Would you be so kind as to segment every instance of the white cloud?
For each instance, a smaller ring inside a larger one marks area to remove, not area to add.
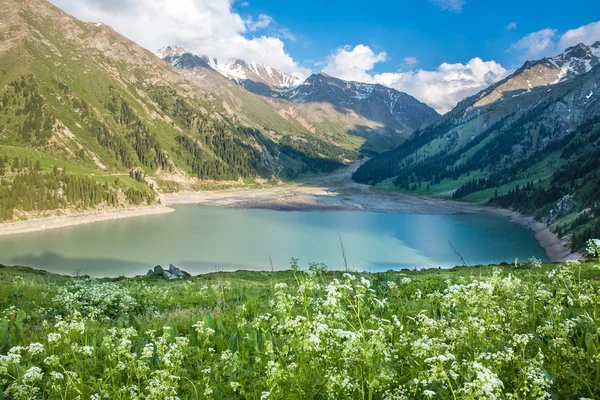
[[[246,26],[249,31],[253,32],[259,29],[263,29],[269,26],[273,21],[273,19],[269,16],[265,14],[260,14],[258,18],[255,20],[251,17],[247,18],[246,23],[245,21]]]
[[[334,53],[327,58],[327,64],[323,71],[328,74],[346,80],[351,80],[365,82],[369,80],[371,76],[367,72],[372,70],[376,63],[383,62],[388,58],[386,52],[375,53],[370,47],[363,45],[356,45],[353,49],[349,46],[337,49]]]
[[[412,95],[421,101],[431,106],[441,113],[449,112],[461,100],[478,92],[506,76],[507,72],[502,66],[494,61],[484,61],[479,58],[474,58],[466,64],[457,63],[453,64],[443,63],[435,71],[430,71],[421,69],[416,71],[378,74],[373,76],[373,81],[396,89]]]
[[[466,1],[464,0],[430,0],[431,2],[443,10],[447,10],[455,12],[461,12]]]
[[[512,30],[516,30],[517,28],[517,23],[515,22],[511,22],[505,26],[505,30],[511,31]]]
[[[584,26],[574,29],[568,31],[562,35],[557,45],[559,49],[565,49],[572,46],[582,43],[590,45],[600,40],[600,21],[594,22]]]
[[[279,36],[277,37],[281,36],[291,41],[296,41],[297,39],[295,35],[287,28],[279,28],[278,30],[277,28],[276,34]]]
[[[534,60],[555,55],[561,53],[569,47],[582,43],[590,45],[600,40],[600,20],[580,27],[575,29],[572,29],[559,36],[555,29],[547,28],[527,35],[510,47],[508,51],[514,51],[520,53],[521,61],[526,60]]]
[[[403,64],[409,67],[412,67],[418,64],[419,62],[417,58],[415,57],[407,57],[403,59]]]
[[[521,58],[529,60],[542,58],[542,57],[547,56],[553,53],[555,47],[554,38],[557,32],[555,29],[546,28],[539,31],[528,34],[520,40],[512,45],[509,50],[521,53]]]
[[[455,64],[443,63],[436,70],[430,71],[421,69],[407,72],[389,72],[378,74],[371,73],[376,63],[385,61],[387,57],[386,53],[375,53],[368,46],[358,45],[353,49],[346,47],[337,50],[327,60],[327,65],[323,72],[343,79],[371,83],[378,83],[407,93],[435,108],[440,113],[449,112],[461,99],[474,94],[506,76],[507,72],[502,66],[494,61],[485,62],[478,58],[474,58],[466,64],[457,63]]]
[[[178,0],[174,1],[154,0],[50,0],[57,6],[83,20],[104,22],[132,40],[152,51],[164,46],[172,44],[181,46],[195,53],[218,58],[240,58],[253,62],[261,62],[291,73],[305,74],[309,72],[300,67],[296,61],[286,53],[283,42],[279,37],[265,35],[256,37],[248,37],[247,33],[268,27],[274,22],[268,15],[261,15],[256,19],[245,20],[232,9],[233,0]]]

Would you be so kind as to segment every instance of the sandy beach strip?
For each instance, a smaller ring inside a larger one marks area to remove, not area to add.
[[[31,219],[23,221],[4,223],[0,223],[0,236],[54,229],[77,225],[86,224],[102,221],[168,213],[176,210],[168,207],[162,206],[150,206],[98,211],[83,212],[67,215]]]

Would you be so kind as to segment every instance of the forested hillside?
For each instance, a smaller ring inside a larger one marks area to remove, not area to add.
[[[227,100],[184,76],[150,52],[141,48],[105,25],[82,23],[43,0],[0,0],[0,158],[5,166],[0,171],[3,189],[12,199],[2,199],[2,219],[19,218],[61,208],[96,208],[124,206],[155,201],[156,193],[184,189],[195,189],[215,181],[226,181],[230,184],[241,184],[267,180],[291,179],[305,172],[331,171],[358,157],[358,144],[340,145],[328,139],[316,136],[297,123],[291,123],[261,102],[245,109],[247,116],[233,112],[239,99]],[[67,177],[98,185],[105,191],[91,202],[65,196],[68,189]],[[216,73],[206,79],[223,87],[233,86],[233,96],[245,90]],[[24,184],[32,198],[16,198]]]
[[[598,66],[572,75],[560,82],[545,80],[533,88],[529,79],[530,68],[549,68],[546,64],[527,63],[524,67],[502,82],[462,102],[439,122],[421,131],[394,150],[373,158],[354,174],[354,180],[383,188],[423,195],[435,195],[511,208],[534,216],[539,220],[547,222],[560,235],[572,235],[572,248],[577,250],[600,229],[598,225],[600,198],[599,136],[600,128],[600,70]],[[561,57],[572,54],[574,50],[568,49]],[[580,45],[578,49],[585,48],[592,52],[596,49]],[[515,89],[520,84],[528,88]]]

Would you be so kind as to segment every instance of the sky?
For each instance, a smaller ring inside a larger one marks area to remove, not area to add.
[[[238,58],[253,62],[261,62],[289,73],[304,77],[319,70],[342,79],[371,83],[379,83],[409,93],[442,113],[447,112],[465,97],[474,94],[509,74],[526,61],[554,55],[579,42],[591,44],[600,39],[600,2],[596,0],[573,0],[569,2],[550,0],[505,0],[501,2],[478,0],[327,0],[279,1],[269,0],[50,0],[54,4],[83,21],[106,23],[130,39],[152,51],[168,45],[179,45],[194,53],[223,59]]]

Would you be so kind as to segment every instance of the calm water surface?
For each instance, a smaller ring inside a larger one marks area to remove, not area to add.
[[[248,269],[270,269],[269,256],[277,269],[287,268],[292,257],[299,259],[301,266],[307,266],[309,262],[324,262],[332,269],[343,267],[338,233],[343,240],[349,265],[358,270],[379,271],[404,268],[450,266],[460,265],[460,260],[450,246],[449,241],[472,264],[485,264],[529,259],[532,255],[546,261],[544,252],[529,229],[500,216],[481,214],[445,215],[416,215],[357,212],[283,212],[267,210],[236,210],[193,205],[175,207],[177,212],[165,214],[101,222],[46,231],[0,237],[0,263],[7,265],[24,265],[67,274],[80,273],[98,277],[142,274],[155,265],[173,263],[193,274],[214,271],[216,265],[225,270]]]

